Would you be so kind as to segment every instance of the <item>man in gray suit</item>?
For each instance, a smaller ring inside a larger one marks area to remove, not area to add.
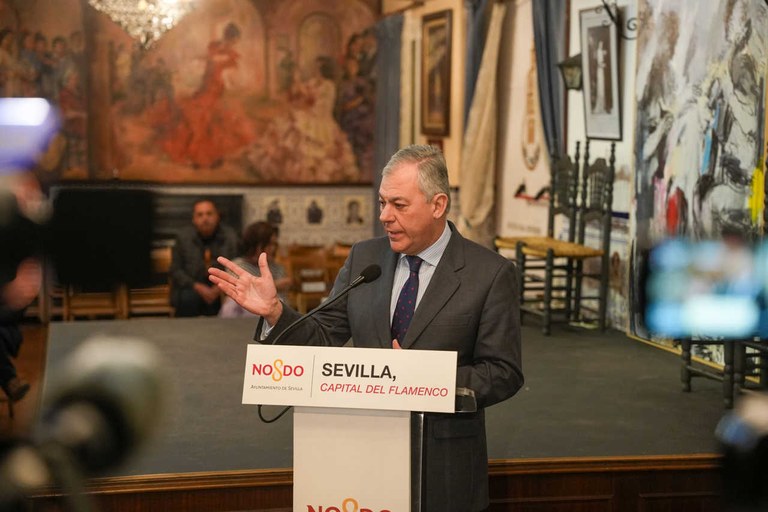
[[[470,414],[426,414],[425,419],[424,510],[470,512],[488,508],[488,464],[483,409],[513,396],[523,384],[519,322],[518,279],[516,267],[504,257],[463,238],[447,219],[450,203],[447,168],[441,151],[431,146],[410,146],[397,152],[383,170],[379,193],[382,224],[387,236],[356,243],[337,278],[331,295],[344,288],[368,266],[377,263],[382,269],[381,279],[354,289],[341,300],[302,323],[280,340],[282,344],[305,343],[340,346],[352,338],[354,346],[457,351],[458,355],[457,386],[474,390],[478,411]],[[254,277],[222,257],[218,260],[235,275],[211,268],[210,279],[246,309],[263,317],[256,332],[259,339],[267,344],[301,315],[279,301],[264,255],[259,260],[262,278]],[[415,313],[403,312],[409,299],[400,298],[410,294],[415,300]]]

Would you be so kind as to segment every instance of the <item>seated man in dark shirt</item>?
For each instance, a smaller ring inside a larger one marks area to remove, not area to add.
[[[215,263],[218,256],[231,258],[237,255],[237,236],[234,230],[221,222],[219,212],[215,204],[210,199],[200,199],[193,206],[192,225],[179,232],[173,249],[170,273],[171,277],[171,301],[178,317],[188,317],[204,315],[211,316],[218,314],[220,306],[220,293],[217,287],[210,284],[207,275],[207,270],[210,265]]]

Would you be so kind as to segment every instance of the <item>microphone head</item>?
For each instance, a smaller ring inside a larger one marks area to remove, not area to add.
[[[363,269],[360,275],[363,279],[362,283],[369,283],[374,281],[380,277],[381,273],[381,267],[376,264],[372,264]]]

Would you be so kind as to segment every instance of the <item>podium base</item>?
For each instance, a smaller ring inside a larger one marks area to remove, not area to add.
[[[293,511],[300,512],[338,510],[343,511],[368,509],[372,511],[388,510],[394,512],[411,510],[411,413],[406,411],[393,411],[296,407],[294,414],[294,474]]]

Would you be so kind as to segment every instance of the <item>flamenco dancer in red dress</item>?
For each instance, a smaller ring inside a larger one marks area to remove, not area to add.
[[[200,86],[192,96],[179,101],[175,123],[162,143],[163,150],[175,162],[196,167],[216,167],[222,164],[225,157],[244,147],[256,138],[248,122],[234,111],[226,108],[221,101],[225,91],[224,74],[226,70],[237,67],[240,56],[234,47],[241,37],[240,30],[236,24],[230,22],[224,30],[223,38],[212,42],[208,45],[206,67]]]

